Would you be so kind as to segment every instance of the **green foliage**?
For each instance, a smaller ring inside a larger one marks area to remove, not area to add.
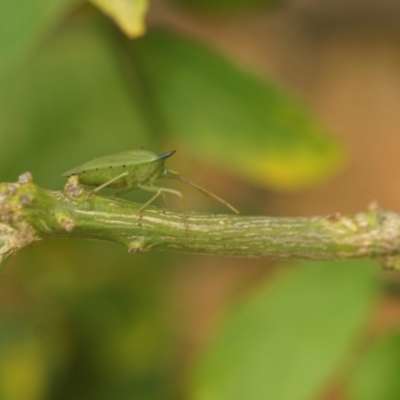
[[[192,398],[196,400],[236,400],[247,398],[254,400],[269,399],[292,400],[310,399],[315,396],[344,357],[347,349],[354,340],[364,321],[375,297],[377,288],[375,284],[374,265],[364,262],[330,262],[326,263],[298,264],[296,271],[274,282],[272,286],[260,291],[251,299],[232,310],[210,347],[206,352],[193,377]]]
[[[337,140],[327,134],[322,126],[302,104],[270,83],[265,83],[209,49],[192,40],[163,32],[157,32],[132,43],[132,64],[139,68],[138,74],[146,91],[147,102],[162,124],[156,128],[170,133],[173,137],[196,151],[197,156],[208,159],[214,163],[235,173],[254,183],[279,189],[292,189],[305,186],[327,177],[341,165],[342,153]]]
[[[276,6],[284,2],[281,0],[174,0],[174,2],[180,5],[188,7],[204,12],[234,13],[250,11],[263,6]]]
[[[169,380],[174,376],[170,366],[173,352],[172,328],[167,323],[167,308],[162,304],[168,288],[166,284],[171,270],[169,264],[157,254],[143,255],[133,258],[116,245],[100,243],[64,242],[56,240],[27,249],[12,259],[0,283],[0,302],[2,311],[0,319],[0,398],[21,400],[64,399],[129,400],[133,397],[144,399],[173,399],[174,387]],[[18,287],[17,292],[11,291],[12,287]]]
[[[136,102],[130,98],[110,53],[110,49],[96,30],[96,20],[86,21],[78,18],[43,49],[26,68],[16,71],[8,81],[3,82],[0,97],[0,113],[4,126],[4,132],[0,139],[3,151],[0,158],[0,165],[5,174],[2,179],[12,179],[25,170],[30,170],[38,182],[58,188],[62,185],[61,173],[72,165],[112,151],[150,145],[150,140],[145,137],[146,129],[138,112]],[[49,175],[49,166],[53,171]]]
[[[50,337],[42,334],[37,329],[37,322],[34,318],[30,318],[22,315],[9,317],[2,315],[0,319],[0,398],[5,399],[27,399],[36,400],[43,399],[47,389],[46,377],[55,366],[53,363],[60,354],[50,352],[55,349]]]
[[[111,37],[106,37],[101,18],[95,14],[90,18],[77,18],[48,42],[28,65],[8,75],[12,78],[4,81],[0,98],[0,116],[3,122],[4,134],[0,141],[8,147],[0,159],[0,166],[14,176],[24,169],[29,169],[46,184],[55,184],[58,174],[48,175],[49,164],[56,171],[62,171],[70,166],[98,156],[144,146],[151,148],[158,147],[156,142],[175,141],[174,147],[184,148],[200,160],[205,160],[259,185],[279,189],[296,189],[315,183],[331,175],[342,163],[341,147],[303,105],[271,84],[267,84],[221,56],[194,41],[164,32],[154,32],[126,47],[122,37],[117,37],[120,43],[111,47]],[[26,160],[26,165],[12,162],[17,158]],[[31,161],[33,154],[41,162],[37,165]]]
[[[14,181],[20,173],[30,170],[38,184],[56,189],[62,188],[61,173],[72,166],[103,155],[143,147],[158,153],[176,148],[185,160],[195,160],[175,168],[201,184],[192,165],[228,171],[237,181],[231,195],[223,194],[230,201],[241,182],[271,189],[297,189],[324,181],[341,166],[343,158],[342,146],[302,103],[273,82],[265,82],[235,62],[193,39],[163,31],[153,31],[139,41],[128,41],[109,19],[87,1],[69,0],[38,0],[21,3],[14,0],[0,0],[0,179]],[[125,249],[108,244],[50,241],[21,253],[11,261],[0,282],[0,398],[21,400],[64,399],[176,399],[184,385],[177,367],[181,362],[174,351],[182,346],[180,326],[173,326],[166,300],[171,271],[180,273],[177,258],[155,254],[125,254]],[[302,264],[296,273],[275,283],[273,287],[231,313],[220,335],[193,371],[191,393],[193,398],[233,399],[236,392],[252,400],[264,395],[281,400],[315,394],[334,370],[354,337],[375,297],[373,274],[368,264],[343,264],[312,265]],[[234,7],[244,5],[243,1],[237,0]],[[368,373],[360,373],[360,383]],[[222,1],[212,5],[225,7]],[[262,2],[254,0],[252,6]]]
[[[10,0],[0,0],[0,75],[8,72],[13,68],[17,67],[22,62],[27,61],[29,55],[33,54],[35,48],[45,36],[58,18],[68,10],[67,6],[77,2],[73,0],[60,0],[56,1],[48,0],[37,0],[24,2],[22,7],[18,1]]]
[[[400,337],[398,333],[393,333],[374,344],[362,361],[354,379],[350,386],[350,398],[354,400],[396,400],[400,398],[400,383],[399,379],[400,363]]]

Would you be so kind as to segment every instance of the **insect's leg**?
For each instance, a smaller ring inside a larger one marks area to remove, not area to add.
[[[161,188],[158,188],[150,186],[139,186],[140,189],[152,192],[156,191],[156,194],[152,197],[145,203],[139,208],[138,213],[139,219],[138,224],[141,225],[143,214],[144,209],[149,205],[158,197],[162,194],[162,192]]]
[[[101,185],[97,187],[93,190],[93,193],[97,193],[98,192],[104,188],[108,186],[115,181],[125,176],[129,175],[129,172],[127,171],[123,173],[108,181]]]
[[[149,200],[146,203],[142,205],[138,211],[141,214],[147,206],[151,204],[155,199],[161,195],[164,195],[164,193],[168,193],[173,194],[180,197],[181,199],[182,204],[182,208],[185,214],[185,219],[184,217],[186,230],[188,230],[187,223],[187,221],[186,210],[182,193],[176,190],[166,188],[151,186],[139,186],[140,189],[152,192],[156,192],[156,194]]]
[[[139,208],[138,213],[141,215],[145,208],[151,204],[154,200],[162,194],[162,192],[161,190],[157,188],[157,193],[152,197],[145,203]],[[139,188],[145,190],[149,190],[143,187],[139,187]]]
[[[163,200],[163,201],[166,207],[168,208],[168,204],[167,197],[166,197],[164,192],[161,193]]]
[[[139,185],[138,188],[147,191],[151,192],[155,192],[157,193],[144,204],[142,206],[139,210],[139,212],[141,212],[156,199],[156,198],[165,193],[169,193],[178,196],[182,199],[183,197],[182,193],[178,191],[172,189],[153,186]]]

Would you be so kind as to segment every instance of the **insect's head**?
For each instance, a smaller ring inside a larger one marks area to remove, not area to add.
[[[176,151],[177,150],[173,150],[159,155],[157,157],[157,161],[162,161],[163,165],[164,164],[164,160],[168,158],[173,155]],[[178,175],[178,173],[174,171],[170,170],[164,166],[164,168],[162,174],[164,176],[170,178],[176,178]]]
[[[173,155],[176,151],[177,150],[173,150],[159,155],[157,156],[157,160],[162,160],[168,158]]]

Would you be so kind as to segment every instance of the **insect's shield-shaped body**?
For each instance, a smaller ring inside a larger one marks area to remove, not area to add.
[[[78,175],[80,183],[90,186],[98,187],[108,183],[106,187],[115,188],[139,188],[142,186],[153,186],[153,184],[164,176],[169,175],[169,171],[165,168],[165,160],[172,155],[176,151],[172,151],[159,155],[143,150],[134,150],[103,157],[92,160],[66,172],[62,175],[68,177],[74,175]]]
[[[154,185],[160,178],[168,178],[177,179],[195,188],[225,205],[235,213],[239,213],[238,210],[221,198],[198,185],[181,177],[177,172],[170,170],[165,167],[165,160],[174,154],[175,150],[158,155],[145,150],[134,150],[94,159],[64,173],[64,177],[76,176],[79,178],[79,182],[86,185],[96,187],[93,191],[95,193],[106,187],[113,188],[133,189],[137,188],[155,193],[156,194],[139,209],[140,213],[159,196],[164,193],[169,193],[178,196],[182,199],[182,195],[179,191],[167,188],[159,187]]]

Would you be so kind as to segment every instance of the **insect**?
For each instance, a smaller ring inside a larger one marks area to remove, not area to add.
[[[133,150],[94,159],[68,171],[61,175],[66,177],[77,176],[82,184],[95,187],[94,194],[107,187],[112,188],[123,188],[125,192],[135,189],[140,189],[155,193],[139,210],[139,214],[158,197],[166,192],[178,196],[183,200],[183,196],[181,192],[171,189],[162,187],[154,186],[157,181],[163,178],[176,179],[201,191],[202,193],[211,197],[223,204],[235,213],[240,213],[237,209],[227,202],[218,196],[198,185],[181,177],[178,173],[165,167],[165,161],[175,153],[174,150],[158,155],[146,150]]]

